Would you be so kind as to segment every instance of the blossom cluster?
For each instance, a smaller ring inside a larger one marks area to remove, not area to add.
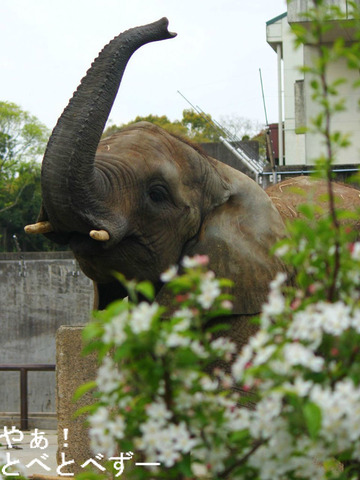
[[[305,294],[296,287],[289,287],[287,274],[278,273],[271,283],[267,301],[259,318],[259,330],[240,351],[229,338],[204,330],[207,319],[231,311],[230,297],[222,292],[230,283],[217,278],[206,268],[208,260],[205,256],[184,259],[182,275],[177,267],[170,267],[161,278],[174,293],[175,307],[169,313],[155,302],[116,302],[105,311],[97,313],[96,323],[87,327],[88,339],[100,338],[99,357],[101,361],[96,381],[98,402],[89,418],[92,449],[110,457],[119,448],[131,448],[146,462],[160,462],[163,468],[198,478],[251,478],[265,480],[342,478],[341,457],[360,462],[360,371],[359,367],[360,307],[357,297],[347,302],[341,297],[332,302],[314,294],[319,288],[308,288]],[[360,244],[354,243],[347,248],[353,271],[360,266],[360,260],[356,257]],[[160,467],[151,467],[149,478],[158,471]],[[144,293],[144,284],[138,290]]]
[[[135,439],[135,445],[137,449],[144,452],[147,459],[151,458],[155,458],[166,467],[172,467],[174,463],[180,459],[182,454],[186,454],[190,452],[197,442],[183,421],[177,424],[169,421],[173,415],[167,408],[162,399],[154,402],[146,407],[146,412],[148,416],[147,420],[140,426],[141,436]]]
[[[222,368],[232,361],[237,351],[235,343],[227,337],[215,335],[205,329],[206,319],[229,314],[232,306],[229,295],[221,290],[230,285],[229,281],[216,279],[214,273],[207,269],[208,257],[204,256],[184,257],[182,264],[183,273],[179,275],[178,268],[170,267],[162,276],[162,281],[174,292],[175,302],[174,308],[169,314],[155,302],[115,302],[107,310],[96,313],[96,321],[85,329],[85,335],[90,342],[96,338],[101,342],[94,342],[95,348],[101,345],[99,352],[100,364],[95,384],[98,391],[97,402],[88,418],[92,449],[110,458],[118,448],[130,448],[128,441],[132,439],[131,448],[146,462],[160,462],[163,468],[176,469],[180,472],[186,469],[198,478],[220,474],[233,463],[229,453],[236,444],[232,439],[235,431],[242,428],[247,417],[247,410],[238,409],[239,395],[229,390],[234,385],[230,370]],[[152,467],[150,474],[154,475],[158,467]],[[144,283],[138,290],[144,293]],[[134,291],[139,287],[132,285]]]
[[[238,355],[232,366],[232,373],[235,380],[249,389],[256,389],[259,400],[254,410],[250,413],[248,426],[251,436],[262,444],[249,459],[249,464],[257,469],[261,479],[303,478],[307,479],[354,478],[344,475],[342,465],[335,460],[343,458],[356,464],[360,461],[360,371],[358,366],[360,358],[360,332],[359,328],[360,308],[358,294],[345,301],[341,298],[332,302],[312,295],[319,289],[310,289],[305,293],[294,287],[286,287],[286,277],[281,273],[271,282],[269,295],[260,318],[260,328]],[[350,254],[348,273],[360,267],[359,259],[356,255],[360,248],[360,243],[351,244],[345,249]],[[343,292],[346,288],[342,289],[339,281],[338,289]]]

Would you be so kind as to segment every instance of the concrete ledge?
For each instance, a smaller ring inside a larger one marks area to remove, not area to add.
[[[19,260],[19,259],[28,260],[44,260],[42,261],[51,260],[74,259],[74,255],[73,255],[72,251],[58,251],[54,252],[4,252],[0,253],[0,261]]]
[[[87,382],[95,379],[96,375],[97,363],[95,354],[84,356],[81,354],[83,348],[82,337],[83,326],[63,326],[58,329],[56,340],[57,390],[58,443],[58,449],[57,456],[58,464],[60,464],[61,452],[65,452],[67,458],[74,459],[75,463],[69,466],[68,472],[65,466],[62,470],[62,473],[79,473],[83,471],[80,467],[84,462],[93,456],[89,444],[88,430],[85,424],[86,418],[84,415],[76,418],[74,416],[78,409],[84,406],[90,405],[94,402],[92,392],[85,394],[82,398],[75,402],[73,401],[73,397],[78,387]],[[67,439],[64,438],[64,429],[68,429],[68,435]]]
[[[57,420],[56,413],[34,412],[28,412],[29,426],[29,430],[32,430],[36,428],[48,430],[57,430]],[[20,416],[19,412],[0,412],[0,425],[15,426],[20,429]]]

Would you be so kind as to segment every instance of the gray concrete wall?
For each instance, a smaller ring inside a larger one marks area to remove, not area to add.
[[[57,329],[62,325],[83,325],[88,321],[93,303],[93,291],[92,282],[83,275],[70,252],[38,253],[0,253],[0,363],[28,364],[33,363],[55,363],[55,337]],[[55,412],[55,372],[28,372],[28,391],[30,426],[43,428],[39,416],[32,414],[42,412],[45,419]],[[0,426],[11,424],[9,417],[14,418],[14,414],[20,411],[19,380],[19,372],[0,372]]]
[[[223,143],[218,142],[214,143],[201,143],[200,145],[203,150],[210,156],[244,173],[250,177],[254,179],[255,177],[252,171],[247,168]],[[258,142],[254,141],[245,141],[232,144],[236,147],[237,145],[246,150],[254,158],[259,158],[259,146]]]

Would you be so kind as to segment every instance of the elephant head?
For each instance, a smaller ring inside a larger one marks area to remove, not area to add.
[[[51,136],[44,158],[42,170],[43,205],[37,225],[26,227],[28,231],[44,233],[53,241],[69,244],[85,274],[97,282],[100,293],[100,307],[125,294],[120,286],[113,278],[113,271],[119,271],[128,278],[147,279],[154,282],[161,298],[160,274],[171,265],[179,263],[183,255],[206,254],[210,256],[210,266],[217,275],[234,280],[235,314],[248,315],[258,314],[267,294],[269,283],[278,270],[285,269],[280,261],[269,254],[269,248],[284,234],[284,225],[278,212],[264,191],[250,178],[208,156],[184,139],[175,137],[157,126],[144,122],[132,125],[105,139],[100,139],[128,59],[139,46],[151,41],[169,38],[175,35],[167,32],[167,20],[163,19],[152,24],[129,30],[117,37],[105,47],[94,62],[61,116]]]

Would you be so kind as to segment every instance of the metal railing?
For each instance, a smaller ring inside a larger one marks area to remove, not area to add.
[[[27,373],[30,371],[55,371],[55,364],[0,364],[0,371],[20,371],[20,426],[21,430],[28,430],[29,425],[28,412],[28,388]]]

